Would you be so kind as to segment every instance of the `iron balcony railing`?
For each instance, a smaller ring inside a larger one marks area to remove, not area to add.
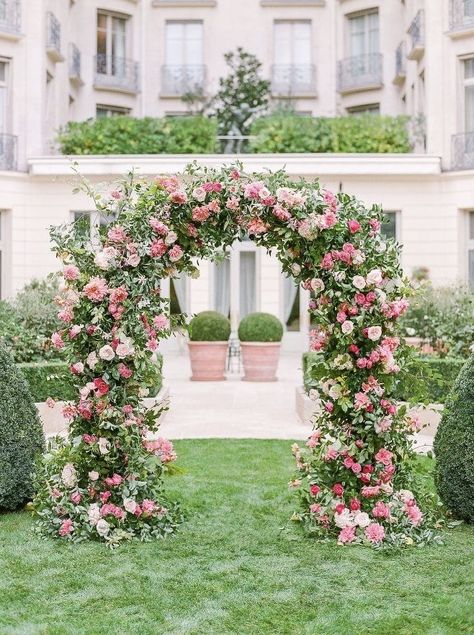
[[[452,136],[452,169],[460,170],[467,169],[474,169],[474,131],[472,132],[460,133]]]
[[[0,170],[16,170],[17,166],[17,137],[10,134],[0,133]]]
[[[161,90],[162,94],[172,96],[180,96],[187,93],[198,92],[202,92],[206,83],[207,69],[205,65],[164,65],[162,68],[162,85]]]
[[[78,47],[73,43],[69,43],[69,79],[77,81],[81,81],[81,53]]]
[[[316,69],[314,65],[309,64],[307,65],[276,65],[272,66],[272,91],[273,95],[284,96],[295,96],[314,95],[316,92]]]
[[[410,49],[407,56],[410,59],[417,59],[418,54],[424,49],[425,40],[424,23],[424,10],[419,10],[408,29],[408,33],[410,41]]]
[[[99,54],[94,57],[95,75],[95,85],[98,87],[135,93],[139,92],[139,65],[136,61],[126,58],[121,58],[109,55]]]
[[[17,34],[20,33],[21,27],[21,5],[20,0],[0,0],[0,31],[13,34]]]
[[[450,31],[456,31],[474,27],[474,0],[451,0],[450,5]]]
[[[348,92],[381,86],[383,82],[383,56],[379,53],[368,54],[350,57],[342,60],[338,62],[338,72],[337,76],[339,92]]]
[[[56,17],[52,12],[47,12],[47,32],[46,45],[48,50],[55,52],[59,55],[61,54],[61,26],[59,21]]]
[[[405,43],[401,42],[396,50],[395,59],[395,78],[401,79],[405,77],[406,73],[406,64]]]

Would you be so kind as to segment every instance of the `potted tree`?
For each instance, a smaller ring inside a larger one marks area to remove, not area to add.
[[[231,330],[230,321],[223,315],[214,311],[205,311],[196,315],[190,322],[188,327],[189,339],[188,343],[192,373],[191,380],[196,381],[221,381],[225,379],[224,375],[228,348],[228,341]]]
[[[241,345],[244,373],[243,379],[247,381],[277,381],[276,375],[283,332],[283,326],[279,319],[269,313],[251,313],[241,320],[238,332]]]

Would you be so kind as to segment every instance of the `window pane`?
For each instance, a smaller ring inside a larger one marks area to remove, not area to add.
[[[293,30],[294,37],[293,40],[293,63],[297,65],[309,65],[311,62],[311,24],[308,22],[295,22]]]
[[[386,238],[396,239],[397,235],[397,223],[396,225],[397,217],[397,212],[385,212],[385,222],[383,222],[381,229],[381,234]]]
[[[469,238],[470,240],[474,240],[474,212],[470,212],[469,215]]]
[[[219,261],[214,264],[214,309],[219,312],[229,317],[230,311],[230,261],[227,257],[225,260]]]
[[[6,80],[7,63],[5,62],[0,62],[0,82],[5,82]]]
[[[366,51],[365,34],[365,16],[357,16],[359,17],[350,18],[350,56],[357,56],[364,55]]]
[[[465,132],[474,132],[474,85],[470,85],[465,87]]]
[[[471,59],[466,59],[464,62],[464,75],[465,79],[474,78],[474,58],[469,58]]]
[[[240,252],[240,299],[239,306],[240,318],[242,318],[256,310],[256,254],[254,251],[248,252],[242,251],[244,252]]]
[[[469,263],[469,285],[472,290],[474,290],[474,250],[470,250],[468,253]]]

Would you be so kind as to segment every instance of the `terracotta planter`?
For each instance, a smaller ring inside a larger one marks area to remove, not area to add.
[[[276,373],[278,365],[281,343],[279,342],[241,342],[242,359],[244,370],[244,381],[264,382],[277,381]]]
[[[221,381],[225,380],[224,372],[225,371],[228,347],[228,342],[211,342],[189,341],[188,345],[192,372],[191,381]]]

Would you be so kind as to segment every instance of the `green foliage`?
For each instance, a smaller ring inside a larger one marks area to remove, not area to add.
[[[399,382],[395,389],[394,397],[401,401],[414,401],[428,403],[445,403],[456,379],[465,362],[464,358],[454,358],[450,357],[442,358],[431,356],[421,357],[415,353],[413,362],[407,365],[407,372],[403,372],[398,376]],[[322,358],[321,354],[313,352],[305,352],[302,357],[303,382],[306,392],[317,387],[319,379],[317,369]]]
[[[245,51],[240,47],[234,52],[225,53],[225,60],[230,70],[227,76],[219,79],[219,89],[214,98],[214,113],[218,122],[219,134],[228,134],[234,132],[239,132],[244,135],[248,134],[252,122],[257,115],[265,111],[268,107],[270,95],[270,82],[260,76],[261,65],[257,57]]]
[[[32,398],[36,402],[46,401],[49,396],[56,400],[76,400],[76,392],[73,382],[73,376],[66,362],[58,361],[51,361],[49,362],[43,362],[21,363],[16,365],[27,381]]]
[[[11,356],[4,346],[0,345],[0,480],[0,510],[15,510],[31,499],[33,492],[33,482],[35,467],[35,460],[44,447],[42,427],[26,382],[17,368]]]
[[[474,523],[474,357],[471,357],[466,363],[459,375],[446,403],[446,407],[437,431],[434,444],[434,449],[437,461],[436,466],[435,481],[440,498],[456,517]]]
[[[211,153],[215,151],[216,137],[216,124],[213,119],[197,116],[166,118],[136,118],[119,116],[76,122],[70,122],[59,132],[58,141],[62,153],[75,155],[96,154],[174,154]]]
[[[231,332],[230,321],[225,316],[218,312],[214,311],[204,311],[193,317],[188,326],[189,336],[191,341],[217,341],[222,342],[228,340]]]
[[[12,302],[0,301],[0,340],[10,351],[16,362],[27,362],[54,359],[58,359],[61,355],[51,346],[50,335],[62,325],[57,316],[58,309],[53,300],[59,291],[58,282],[55,276],[43,281],[34,280],[23,288]]]
[[[397,117],[366,115],[355,117],[316,118],[282,114],[259,118],[253,124],[249,133],[256,138],[251,141],[250,150],[256,153],[325,153],[329,152],[342,153],[401,153],[411,151],[406,117]]]
[[[243,342],[280,342],[283,336],[283,325],[277,317],[268,313],[258,312],[247,315],[241,321],[238,330],[239,339]]]
[[[427,342],[435,351],[440,356],[462,357],[466,359],[472,353],[471,348],[474,343],[474,296],[468,288],[463,286],[434,288],[428,283],[421,286],[408,311],[401,321],[401,325],[405,335],[418,337]]]

